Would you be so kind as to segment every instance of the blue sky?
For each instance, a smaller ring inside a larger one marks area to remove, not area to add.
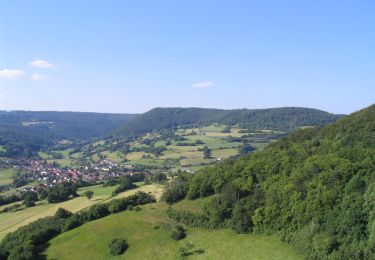
[[[143,112],[154,107],[163,106],[234,108],[259,108],[289,106],[313,107],[336,113],[349,113],[374,103],[375,93],[375,1],[314,1],[310,0],[282,1],[218,1],[201,0],[115,1],[38,1],[5,0],[0,2],[0,109],[118,112]]]

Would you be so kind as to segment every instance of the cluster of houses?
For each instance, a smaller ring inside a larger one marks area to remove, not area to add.
[[[38,186],[24,188],[19,191],[31,191],[38,192],[46,188],[60,183],[69,182],[75,183],[79,181],[83,181],[91,183],[96,183],[103,182],[110,179],[115,179],[127,174],[131,175],[135,173],[135,169],[133,165],[121,164],[117,164],[109,160],[105,159],[99,162],[80,167],[76,169],[66,167],[64,168],[48,163],[44,160],[36,160],[21,159],[8,161],[6,163],[26,174],[30,181],[38,181]]]

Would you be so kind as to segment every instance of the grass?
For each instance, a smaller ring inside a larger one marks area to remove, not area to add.
[[[143,158],[143,156],[149,155],[153,157],[155,157],[151,154],[150,154],[143,152],[130,152],[132,153],[128,153],[126,156],[126,159],[129,160],[138,160]]]
[[[125,158],[128,164],[158,168],[160,169],[166,166],[176,169],[183,167],[196,170],[203,165],[217,162],[218,157],[224,159],[238,154],[238,149],[242,144],[239,142],[230,142],[226,140],[228,136],[241,137],[245,134],[240,132],[242,129],[238,126],[232,126],[229,133],[221,133],[226,127],[226,125],[214,124],[201,128],[177,129],[175,134],[183,136],[188,140],[184,141],[172,141],[172,144],[167,146],[166,145],[166,140],[158,140],[154,146],[165,146],[168,148],[159,157],[142,151],[135,151],[125,154],[118,152],[109,152],[108,148],[103,141],[94,143],[94,147],[99,147],[98,150],[110,160],[117,163],[123,163]],[[142,144],[143,141],[152,138],[160,137],[160,134],[147,134],[133,141],[129,142],[130,148],[149,148],[150,145]],[[197,150],[206,146],[212,150],[212,160],[207,160],[203,158],[203,153]],[[259,143],[254,137],[250,141],[254,143],[254,147],[261,150],[266,144],[263,138],[259,138]],[[188,146],[178,146],[177,143],[193,143],[198,140],[204,141],[203,144]],[[73,162],[65,161],[66,157],[63,161],[59,162],[62,166],[69,166]],[[92,157],[97,163],[100,159],[95,153]],[[79,158],[83,154],[74,154],[69,157]],[[150,155],[153,158],[144,158],[142,157]],[[102,152],[102,148],[107,150]],[[192,135],[194,130],[196,134]]]
[[[71,159],[51,159],[46,161],[50,164],[52,164],[54,162],[58,163],[61,167],[72,167],[70,166],[74,165],[75,161]]]
[[[194,158],[190,158],[188,159],[184,159],[180,160],[180,163],[181,167],[194,166],[199,165],[203,165],[201,164],[207,165],[213,163],[217,161],[216,159],[212,159]]]
[[[237,155],[239,153],[238,149],[231,148],[229,149],[220,149],[212,151],[212,157],[219,158],[228,158],[232,156]]]
[[[190,241],[194,246],[188,259],[302,259],[287,245],[270,236],[260,235],[238,235],[229,230],[209,230],[197,228],[188,228],[186,238],[179,241],[171,239],[168,229],[160,224],[170,222],[165,213],[167,206],[161,202],[142,206],[142,211],[126,211],[106,217],[102,219],[90,222],[80,227],[65,233],[53,239],[45,252],[47,259],[112,259],[107,248],[110,241],[115,238],[122,238],[127,240],[130,248],[122,255],[115,258],[118,259],[180,259],[178,249]],[[184,201],[173,207],[185,207],[189,204],[189,209],[198,209],[202,201],[197,203]]]
[[[5,168],[7,169],[0,169],[0,185],[3,185],[12,183],[12,178],[15,172],[15,170],[10,168]]]
[[[120,194],[115,197],[111,197],[112,192],[117,186],[107,187],[103,187],[100,185],[91,186],[78,189],[78,193],[82,196],[60,203],[50,204],[45,201],[38,202],[36,206],[24,209],[19,211],[7,213],[0,213],[0,239],[10,232],[14,231],[20,227],[38,219],[49,216],[53,216],[58,208],[61,207],[70,211],[76,212],[95,204],[105,202],[115,198],[119,198],[128,196],[138,191],[151,192],[158,198],[160,198],[162,186],[157,184],[153,184],[151,185],[142,186],[136,189],[126,191]],[[94,192],[93,198],[90,201],[83,195],[86,190],[90,190]]]
[[[123,160],[122,156],[124,155],[120,152],[116,152],[104,151],[102,154],[106,156],[106,158],[116,163],[121,163]]]

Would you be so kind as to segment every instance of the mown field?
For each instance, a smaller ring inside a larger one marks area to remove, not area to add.
[[[46,201],[37,202],[36,206],[28,208],[23,208],[19,211],[6,213],[0,213],[0,240],[8,233],[14,231],[20,227],[25,225],[40,218],[54,215],[57,209],[61,207],[73,212],[76,212],[95,204],[104,202],[116,198],[126,197],[138,191],[151,192],[158,198],[159,198],[162,191],[162,186],[155,184],[141,186],[135,189],[129,190],[119,194],[113,198],[111,195],[116,186],[108,187],[102,187],[102,185],[98,185],[79,189],[78,192],[81,196],[61,203],[51,204]],[[89,201],[83,194],[86,190],[90,190],[94,192],[93,198]],[[1,206],[0,210],[4,208],[13,205],[11,204],[5,206]]]
[[[187,228],[187,238],[179,241],[171,240],[169,230],[164,225],[169,222],[165,212],[168,207],[163,203],[156,203],[143,206],[141,211],[126,211],[116,214],[85,224],[78,228],[65,233],[50,241],[49,245],[44,253],[48,259],[164,259],[180,259],[179,248],[186,245],[187,241],[193,244],[193,248],[189,250],[189,259],[302,259],[287,245],[270,236],[260,235],[239,235],[229,230],[208,230],[197,228]],[[115,238],[122,238],[128,240],[129,248],[123,255],[116,257],[111,257],[107,247],[110,241]],[[205,201],[198,200],[196,201],[183,201],[173,206],[181,209],[197,211]]]
[[[15,172],[14,170],[9,168],[5,169],[0,168],[0,185],[3,185],[12,183],[12,178]]]

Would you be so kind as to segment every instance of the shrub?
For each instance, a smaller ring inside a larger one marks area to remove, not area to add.
[[[66,219],[66,221],[64,223],[63,228],[62,228],[64,232],[71,230],[83,224],[81,220],[80,219],[79,215],[74,215]]]
[[[59,207],[55,214],[55,217],[62,219],[68,218],[69,217],[73,215],[73,213],[65,209],[60,207],[60,209]]]
[[[128,244],[126,240],[122,239],[113,239],[110,243],[108,248],[109,252],[112,256],[120,255],[124,253],[128,248]]]
[[[109,203],[108,210],[112,213],[116,213],[126,209],[128,205],[127,204],[126,200],[122,199],[115,199],[117,200],[113,200]]]
[[[180,225],[177,225],[173,227],[171,231],[171,238],[178,241],[179,240],[180,240],[186,237],[185,229]]]

